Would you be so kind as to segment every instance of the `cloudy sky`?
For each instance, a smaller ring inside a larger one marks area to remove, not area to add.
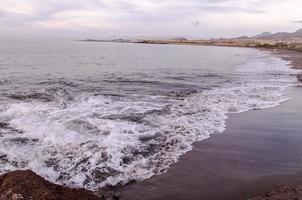
[[[302,28],[302,0],[0,0],[0,37],[35,37],[39,36],[52,37],[75,37],[82,38],[93,37],[97,38],[118,37],[139,37],[144,36],[148,37],[159,36],[179,36],[199,38],[222,37],[228,37],[244,35],[251,35],[265,31],[292,31]]]

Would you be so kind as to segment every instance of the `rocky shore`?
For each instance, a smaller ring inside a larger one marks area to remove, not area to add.
[[[265,195],[249,199],[250,200],[301,200],[302,198],[302,188],[301,186],[297,186],[281,185],[282,186],[278,186],[273,189],[265,194]]]
[[[54,184],[47,181],[33,172],[29,170],[22,171],[22,170],[10,172],[0,176],[0,200],[67,200],[118,200],[120,197],[115,196],[111,193],[103,195],[93,193],[93,192],[82,189],[74,189]],[[263,195],[248,199],[249,200],[298,200],[302,199],[302,186],[296,186],[282,185],[274,188],[270,191]]]
[[[97,196],[93,193],[89,191],[82,189],[73,189],[51,183],[47,181],[33,172],[28,170],[24,171],[19,170],[17,171],[10,172],[0,176],[0,200],[101,200],[105,198]]]

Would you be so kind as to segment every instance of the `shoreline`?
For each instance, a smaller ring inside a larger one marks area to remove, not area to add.
[[[158,175],[138,183],[129,184],[120,189],[121,197],[122,200],[138,199],[149,200],[181,200],[188,199],[193,200],[197,199],[226,200],[246,199],[263,194],[276,186],[284,184],[289,184],[302,185],[302,160],[299,158],[293,158],[291,154],[297,153],[297,149],[302,145],[302,142],[297,144],[294,149],[289,150],[291,144],[297,140],[302,139],[299,135],[302,126],[299,121],[302,117],[302,111],[297,111],[296,109],[302,99],[301,87],[292,87],[286,91],[292,99],[276,107],[257,111],[252,111],[236,114],[230,114],[227,123],[227,129],[222,133],[214,135],[207,139],[195,143],[193,150],[182,156],[179,161],[170,168],[166,174]],[[281,50],[273,52],[276,56],[291,62],[293,69],[302,69],[302,60],[301,53],[288,50]],[[282,157],[282,161],[278,162],[277,150],[279,154],[286,152]],[[283,131],[289,134],[293,134],[293,138],[287,138],[282,132]],[[272,147],[262,149],[262,145]],[[302,151],[299,150],[298,156],[302,156]],[[283,162],[287,162],[285,166],[279,165]],[[264,152],[266,154],[258,156]],[[285,144],[282,144],[284,139]],[[261,138],[264,137],[265,141]]]
[[[227,123],[227,129],[222,133],[214,135],[207,139],[195,143],[193,150],[183,155],[180,160],[169,169],[167,173],[155,176],[141,182],[130,183],[124,186],[108,187],[99,192],[102,197],[92,197],[90,191],[80,189],[81,193],[94,199],[113,199],[130,200],[134,199],[145,200],[183,200],[190,199],[233,200],[252,197],[260,195],[278,184],[298,184],[302,185],[302,169],[298,170],[302,165],[302,160],[299,160],[299,167],[294,163],[295,159],[288,161],[284,156],[280,161],[290,163],[291,170],[288,166],[282,167],[278,166],[273,162],[278,161],[278,155],[271,151],[273,149],[264,149],[269,153],[264,156],[259,156],[263,149],[258,144],[269,145],[282,145],[279,140],[277,143],[268,143],[277,130],[277,136],[288,142],[288,139],[283,135],[281,130],[292,131],[292,123],[296,126],[299,121],[302,117],[302,111],[296,110],[299,105],[299,99],[302,100],[301,88],[289,88],[288,92],[293,98],[295,102],[286,102],[276,107],[257,111],[252,111],[236,114],[230,114]],[[294,69],[302,69],[302,59],[301,52],[289,50],[278,49],[277,51],[272,51],[276,56],[291,62]],[[74,195],[78,195],[77,191],[63,186],[56,186],[64,189],[62,191],[71,190]],[[293,135],[297,142],[302,140],[302,136]],[[275,149],[276,152],[282,153],[288,149]],[[282,170],[292,172],[289,174],[279,174]],[[289,116],[289,118],[283,122],[283,116]],[[272,124],[277,125],[276,129],[270,128]],[[64,199],[64,191],[61,195],[59,199]],[[256,128],[258,133],[254,133],[251,129]],[[52,188],[54,184],[49,183],[48,187]],[[265,134],[265,143],[261,139]],[[302,159],[302,150],[298,152]],[[273,153],[273,158],[266,157]],[[273,117],[273,119],[266,121],[269,117]],[[261,120],[267,124],[260,124]],[[272,168],[274,173],[270,174]],[[268,51],[272,49],[262,49]],[[294,118],[290,117],[294,113]],[[302,130],[302,125],[298,131]],[[291,152],[286,152],[289,156]],[[269,165],[271,168],[265,168]],[[73,199],[80,199],[80,195],[79,197]],[[283,126],[278,125],[280,122]],[[278,115],[282,115],[281,119]]]
[[[293,50],[289,50],[279,49],[275,52],[273,52],[276,56],[282,58],[283,60],[290,61],[293,69],[295,69],[302,70],[302,52]]]
[[[300,140],[302,137],[297,135],[300,129],[294,127],[295,132],[292,138],[286,138],[291,136],[283,135],[282,131],[290,130],[291,123],[297,125],[302,114],[299,110],[294,123],[291,118],[284,122],[278,115],[285,115],[285,118],[292,114],[285,114],[289,109],[294,110],[299,102],[298,101],[291,105],[291,102],[287,102],[277,107],[268,109],[237,114],[232,114],[227,121],[227,129],[222,133],[214,135],[207,139],[194,144],[194,149],[181,157],[181,159],[174,165],[170,169],[166,174],[159,175],[139,183],[135,183],[131,185],[127,185],[122,189],[121,194],[122,200],[138,199],[149,200],[196,200],[200,199],[219,200],[239,200],[248,199],[265,193],[276,186],[285,184],[292,185],[302,185],[302,160],[297,161],[295,157],[291,157],[292,151],[301,157],[302,151],[296,149],[301,146],[301,141],[297,144],[292,144],[296,141]],[[301,88],[294,88],[293,92],[301,101]],[[268,127],[272,124],[281,124],[276,127]],[[267,119],[273,115],[273,119]],[[284,150],[283,146],[289,148]],[[290,124],[288,127],[284,124]]]
[[[79,42],[86,42],[115,43],[141,44],[144,45],[173,45],[204,46],[228,47],[251,48],[260,50],[277,51],[287,51],[302,52],[302,45],[299,43],[297,43],[297,46],[291,46],[293,42],[287,41],[264,40],[260,39],[223,39],[201,40],[183,40],[185,41],[177,40],[140,40],[136,41],[128,40],[96,40],[88,39],[86,40],[76,40]]]

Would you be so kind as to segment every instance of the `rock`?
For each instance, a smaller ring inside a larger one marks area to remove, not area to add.
[[[34,139],[21,137],[17,137],[10,139],[9,142],[19,145],[33,144],[38,142],[39,141],[38,139]]]
[[[0,121],[0,128],[6,129],[9,125],[8,123]]]
[[[301,73],[297,75],[297,78],[299,82],[302,82],[302,73]]]
[[[248,200],[302,200],[302,187],[300,186],[296,186],[280,185],[282,186],[278,186],[273,189],[265,194],[266,195],[255,197]]]
[[[0,200],[61,200],[102,200],[103,198],[95,195],[93,192],[82,189],[74,189],[65,187],[51,183],[45,180],[41,177],[37,175],[33,172],[29,170],[24,171],[15,171],[4,174],[0,176]]]
[[[13,194],[12,196],[12,200],[22,200],[25,198],[20,194]]]

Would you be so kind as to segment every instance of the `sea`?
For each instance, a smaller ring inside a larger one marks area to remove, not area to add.
[[[84,188],[95,191],[109,185],[126,184],[133,181],[141,181],[166,172],[184,154],[192,149],[195,142],[209,138],[213,134],[222,133],[226,128],[226,121],[230,113],[237,113],[274,107],[290,99],[285,94],[285,89],[295,83],[297,71],[291,68],[291,63],[281,59],[271,52],[247,48],[171,45],[157,45],[69,41],[38,41],[30,40],[14,41],[4,40],[0,46],[0,174],[19,169],[30,169],[51,182],[71,187]]]

